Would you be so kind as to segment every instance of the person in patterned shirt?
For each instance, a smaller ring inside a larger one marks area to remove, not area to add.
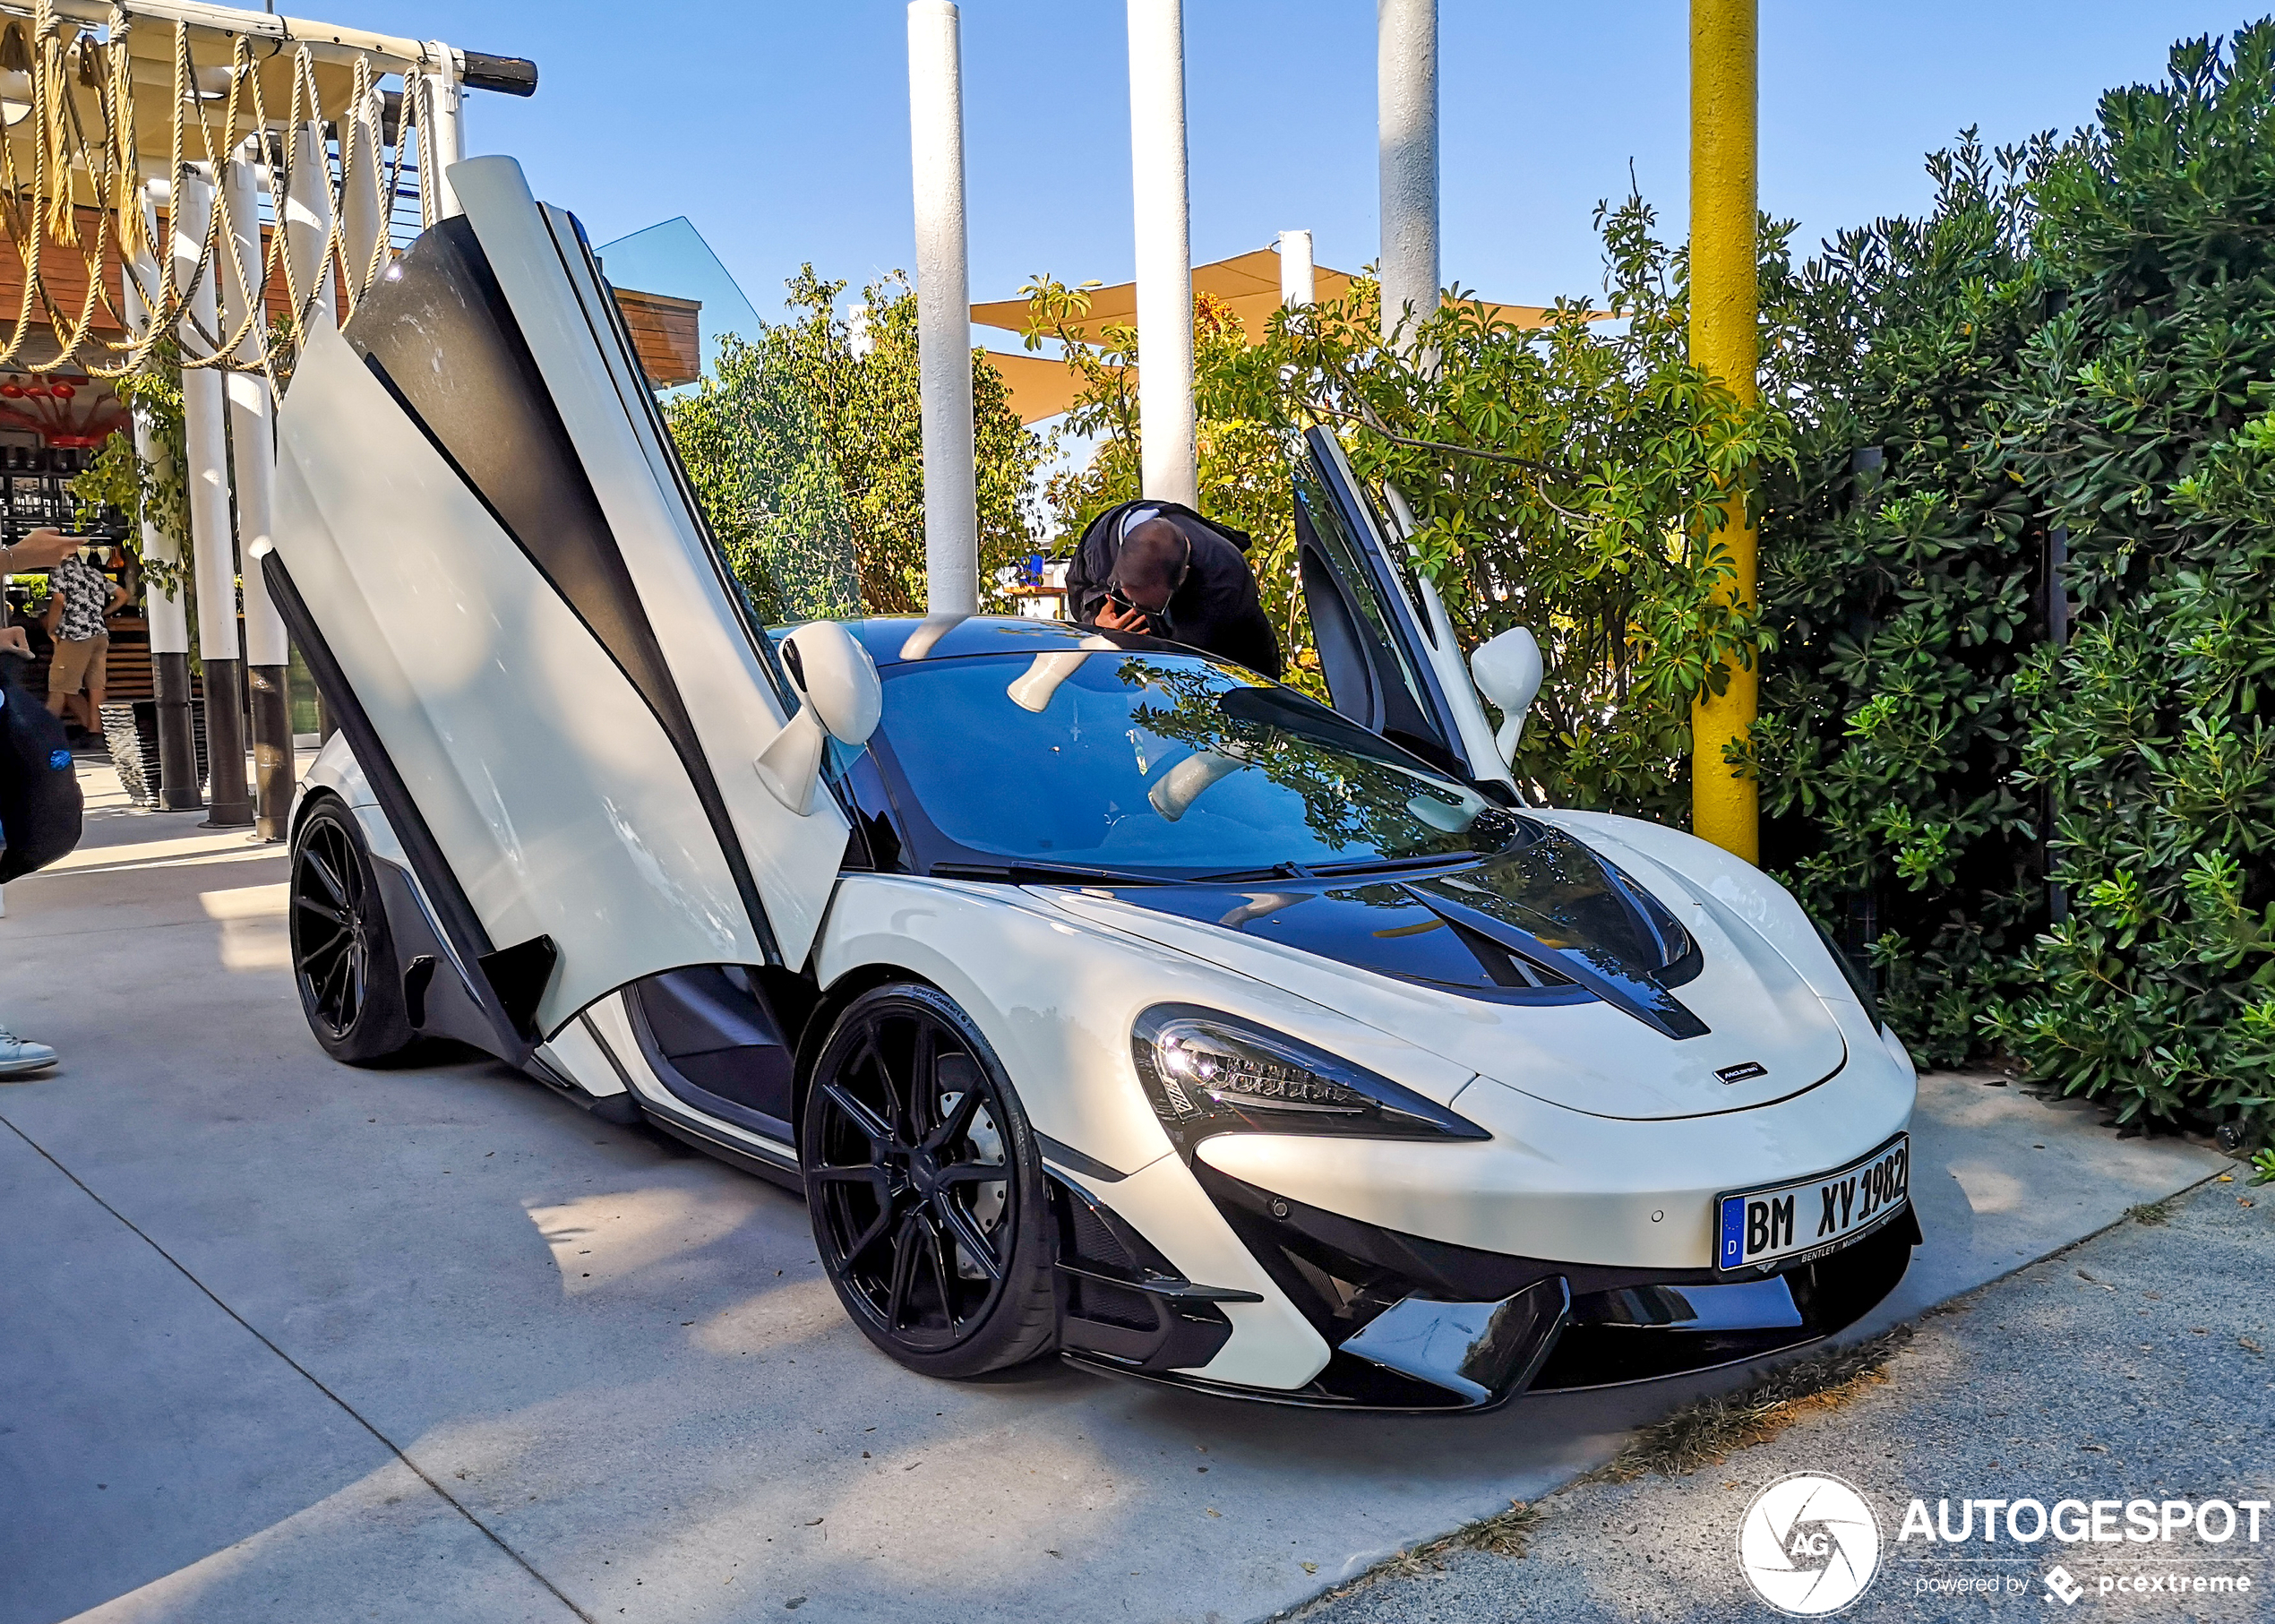
[[[53,527],[43,527],[30,533],[19,543],[0,546],[0,584],[17,571],[45,570],[86,542],[87,538],[66,536]],[[29,659],[33,653],[21,626],[9,624],[5,599],[0,599],[0,652]]]
[[[64,716],[68,700],[83,709],[82,725],[89,735],[101,735],[99,708],[105,697],[107,615],[125,601],[127,594],[81,553],[65,555],[49,572],[50,596],[43,623],[55,641],[47,675],[47,708],[52,715]]]

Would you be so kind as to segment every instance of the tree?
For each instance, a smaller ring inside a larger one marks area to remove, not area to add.
[[[898,273],[866,288],[870,343],[859,356],[834,305],[847,284],[820,280],[809,264],[787,286],[795,319],[724,339],[716,374],[665,409],[682,460],[730,564],[768,620],[923,612],[926,595],[922,438],[914,299]],[[1025,503],[1043,455],[1040,439],[1017,421],[1000,378],[975,352],[973,365],[982,600],[1003,607],[997,577],[1031,550]]]

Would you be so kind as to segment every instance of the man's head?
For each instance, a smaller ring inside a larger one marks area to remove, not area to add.
[[[1157,616],[1163,614],[1169,602],[1184,580],[1190,563],[1190,543],[1177,526],[1164,519],[1155,516],[1129,528],[1122,540],[1109,592],[1126,604]]]

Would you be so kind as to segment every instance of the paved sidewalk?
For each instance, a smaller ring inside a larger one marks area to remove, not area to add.
[[[331,1063],[305,1032],[287,971],[282,854],[179,814],[133,814],[92,770],[88,840],[64,864],[8,887],[0,932],[0,1012],[66,1057],[51,1078],[0,1087],[0,1621],[103,1620],[609,1620],[862,1619],[1250,1620],[1289,1608],[1413,1542],[1553,1488],[1613,1455],[1631,1429],[1728,1377],[1524,1401],[1496,1415],[1448,1421],[1329,1416],[1227,1404],[1041,1367],[979,1384],[926,1383],[889,1364],[848,1325],[815,1264],[800,1201],[646,1130],[606,1125],[485,1060],[359,1071]],[[2113,1139],[2084,1108],[2056,1108],[1974,1079],[1930,1078],[1915,1130],[1915,1187],[1929,1242],[1877,1322],[1891,1323],[1993,1279],[2226,1165],[2201,1146]]]
[[[1894,1542],[1911,1497],[1959,1523],[1960,1499],[2121,1500],[2275,1500],[2275,1189],[2250,1191],[2238,1178],[2180,1198],[2164,1224],[2128,1223],[1932,1317],[1886,1368],[1887,1379],[1833,1412],[1806,1416],[1775,1439],[1684,1476],[1579,1488],[1546,1499],[1523,1558],[1462,1552],[1439,1570],[1386,1578],[1298,1612],[1304,1624],[1499,1624],[1509,1620],[1705,1621],[1777,1618],[1746,1585],[1736,1556],[1739,1521],[1760,1488],[1792,1472],[1831,1473],[1861,1490],[1880,1521],[1882,1571],[1844,1619],[1873,1620],[2143,1617],[2241,1621],[2275,1618],[2275,1515],[2262,1515],[2260,1543],[2250,1543],[2245,1513],[2228,1540],[2065,1544],[2056,1540],[1944,1547],[1918,1538]],[[2172,1594],[2176,1578],[2248,1577],[2250,1592]],[[2059,1564],[2084,1591],[2067,1607],[2051,1601],[2045,1577]],[[1999,1594],[1952,1593],[1951,1582],[1994,1578]],[[2144,1576],[2167,1586],[2144,1595],[2114,1588]]]

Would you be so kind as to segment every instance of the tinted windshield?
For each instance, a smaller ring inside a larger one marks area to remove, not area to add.
[[[914,662],[885,668],[882,733],[886,749],[923,817],[978,860],[1102,868],[1165,878],[1300,866],[1328,868],[1497,850],[1515,834],[1515,820],[1472,791],[1293,691],[1198,657],[1099,649]]]

